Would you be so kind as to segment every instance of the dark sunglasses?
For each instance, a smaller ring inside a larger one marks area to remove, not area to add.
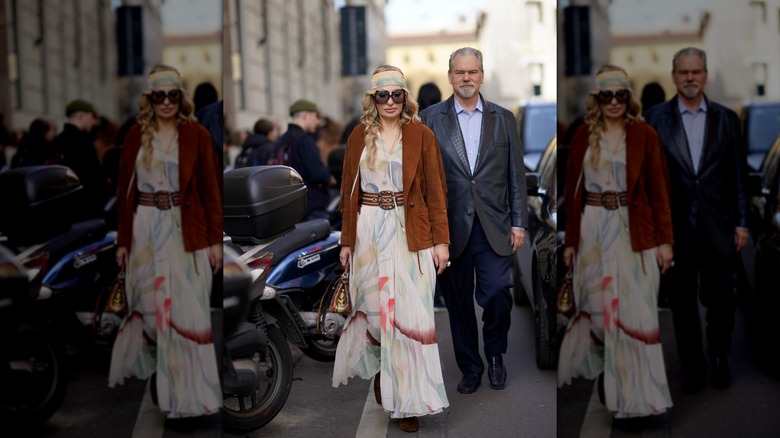
[[[627,102],[631,93],[627,89],[623,89],[614,92],[610,90],[606,91],[602,91],[598,92],[595,96],[600,104],[610,104],[614,97],[618,103],[623,104]]]
[[[160,90],[154,90],[150,92],[147,96],[150,102],[158,105],[163,103],[167,97],[171,104],[178,104],[182,98],[182,94],[181,90],[174,89],[167,92]]]
[[[393,93],[383,90],[376,91],[373,96],[376,104],[383,104],[387,103],[390,97],[392,97],[393,101],[398,104],[403,103],[405,98],[405,94],[404,90],[396,90],[392,92]]]

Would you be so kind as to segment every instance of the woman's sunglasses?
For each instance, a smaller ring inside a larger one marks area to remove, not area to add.
[[[383,90],[379,90],[373,94],[375,103],[379,104],[383,104],[387,103],[391,96],[394,102],[398,104],[403,103],[405,98],[405,94],[404,90],[396,90],[392,92],[393,93]]]
[[[613,98],[616,99],[619,104],[623,104],[627,102],[631,93],[626,89],[622,89],[614,92],[610,90],[606,91],[602,91],[598,92],[595,96],[600,104],[608,104],[612,102]]]
[[[150,102],[158,105],[163,103],[167,97],[171,104],[178,104],[182,97],[182,91],[178,89],[174,89],[167,92],[160,90],[153,90],[147,95]]]

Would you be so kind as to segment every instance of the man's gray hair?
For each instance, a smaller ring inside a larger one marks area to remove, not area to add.
[[[463,55],[472,55],[477,57],[479,65],[479,69],[482,73],[483,70],[483,56],[481,51],[477,49],[470,47],[465,47],[458,49],[451,54],[449,60],[449,67],[448,72],[452,72],[453,63],[456,56]]]
[[[704,50],[698,48],[692,47],[687,47],[676,52],[673,58],[673,68],[672,72],[676,71],[677,62],[680,56],[684,56],[695,55],[700,57],[703,63],[703,67],[705,72],[707,72],[707,63],[706,54]]]

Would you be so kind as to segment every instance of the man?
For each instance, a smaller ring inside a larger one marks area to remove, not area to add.
[[[440,147],[447,180],[451,267],[439,277],[449,315],[457,363],[464,376],[457,387],[460,393],[467,394],[475,392],[479,386],[485,367],[479,352],[474,300],[482,307],[484,352],[488,362],[489,385],[495,389],[504,389],[507,373],[501,356],[506,352],[512,302],[510,294],[512,255],[523,243],[527,224],[526,188],[521,146],[514,116],[511,112],[482,98],[479,91],[484,78],[482,52],[466,46],[457,50],[450,57],[448,75],[454,94],[447,100],[431,106],[421,113],[423,120],[434,132]]]
[[[306,211],[303,220],[322,218],[328,219],[327,207],[330,201],[329,187],[337,182],[322,161],[320,151],[313,136],[320,122],[319,108],[316,104],[308,100],[300,99],[290,106],[289,111],[292,121],[284,135],[280,137],[275,147],[276,163],[291,166],[300,173],[308,190]]]
[[[669,169],[674,240],[675,267],[669,271],[668,286],[678,351],[685,378],[681,391],[688,393],[700,392],[706,384],[707,362],[704,355],[697,294],[707,312],[707,348],[712,369],[712,387],[726,390],[730,385],[730,372],[726,358],[731,348],[731,333],[734,325],[737,255],[748,241],[747,219],[748,207],[747,182],[747,167],[738,119],[734,112],[708,99],[703,92],[708,76],[705,51],[695,48],[686,48],[674,54],[672,76],[678,94],[670,100],[647,111],[647,120],[657,131],[665,150]]]
[[[54,141],[59,163],[70,168],[75,172],[84,188],[85,212],[86,216],[93,217],[101,216],[106,203],[111,195],[109,182],[97,155],[97,151],[94,146],[94,136],[93,131],[98,122],[95,108],[90,102],[77,98],[68,104],[65,111],[67,119],[62,132],[56,137]]]
[[[274,147],[274,142],[277,140],[279,132],[278,127],[275,123],[267,119],[261,118],[255,124],[253,128],[253,132],[246,138],[242,146],[242,151],[236,158],[234,168],[264,165],[268,164],[273,155]]]

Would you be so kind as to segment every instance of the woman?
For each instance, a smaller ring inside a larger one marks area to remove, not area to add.
[[[565,192],[568,211],[563,261],[574,274],[574,294],[577,311],[569,323],[561,347],[558,374],[559,385],[570,383],[573,377],[598,378],[606,409],[615,413],[615,418],[641,417],[661,413],[672,407],[660,342],[656,300],[661,276],[672,264],[672,233],[667,170],[662,148],[654,130],[640,120],[641,106],[630,87],[627,73],[621,67],[606,65],[596,74],[596,87],[587,95],[585,123],[577,131],[572,141]]]
[[[221,408],[221,393],[210,320],[209,297],[213,274],[222,267],[222,211],[216,151],[208,131],[192,120],[193,105],[186,96],[178,70],[168,66],[156,66],[148,75],[148,87],[140,96],[138,122],[127,134],[121,156],[117,186],[118,210],[117,263],[125,269],[129,312],[122,322],[113,349],[109,381],[110,388],[130,376],[145,379],[155,373],[159,408],[170,418],[193,417],[215,413]]]
[[[433,294],[437,275],[445,269],[449,259],[449,242],[444,173],[438,146],[433,133],[420,122],[417,105],[407,88],[404,76],[397,67],[383,65],[376,70],[371,79],[371,87],[363,96],[361,122],[350,135],[346,149],[341,190],[342,234],[341,264],[351,272],[350,285],[354,312],[347,320],[338,345],[334,367],[333,385],[346,384],[349,377],[374,378],[375,398],[392,417],[400,419],[400,429],[412,433],[419,428],[418,416],[440,413],[448,404],[443,382],[433,314]]]

